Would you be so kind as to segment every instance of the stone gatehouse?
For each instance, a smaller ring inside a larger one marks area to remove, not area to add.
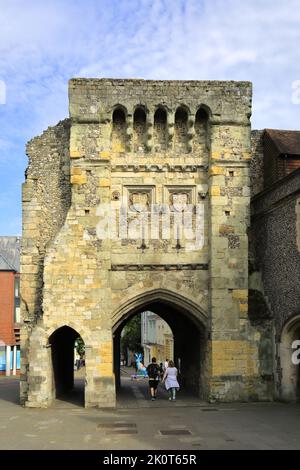
[[[203,399],[226,401],[259,399],[266,400],[273,397],[272,323],[267,317],[264,322],[252,320],[248,314],[248,232],[250,216],[251,105],[252,89],[250,82],[214,81],[169,81],[94,79],[72,79],[69,83],[70,119],[66,119],[29,142],[27,149],[29,164],[23,189],[22,304],[24,325],[21,336],[22,352],[21,402],[31,407],[46,407],[52,402],[60,388],[71,386],[73,377],[72,357],[74,340],[80,334],[86,345],[85,406],[114,407],[120,378],[119,363],[120,333],[128,319],[137,313],[149,310],[159,314],[173,330],[175,361],[181,358],[182,384]],[[179,223],[189,212],[190,232]]]

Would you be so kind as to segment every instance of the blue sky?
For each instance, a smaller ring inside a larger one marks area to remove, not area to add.
[[[25,151],[25,142],[68,115],[67,88],[68,79],[72,77],[132,77],[152,79],[214,79],[251,80],[254,86],[252,128],[270,128],[300,129],[300,99],[293,100],[293,84],[300,80],[300,0],[249,0],[245,2],[238,0],[15,0],[0,0],[0,84],[6,84],[6,103],[1,105],[1,86],[0,94],[0,235],[21,234],[21,187],[27,162]]]

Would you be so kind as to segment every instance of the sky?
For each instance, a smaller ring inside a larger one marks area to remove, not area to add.
[[[68,80],[73,77],[220,80],[249,80],[253,82],[253,99],[252,128],[300,129],[300,4],[297,0],[185,0],[0,0],[0,235],[21,235],[21,188],[27,163],[25,148],[26,142],[60,120],[68,116]]]

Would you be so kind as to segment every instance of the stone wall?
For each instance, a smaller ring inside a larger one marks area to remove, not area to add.
[[[41,136],[36,137],[29,142],[26,149],[29,161],[25,176],[26,180],[23,186],[23,228],[21,258],[21,290],[22,300],[21,307],[24,324],[21,335],[22,350],[21,391],[21,402],[25,401],[27,397],[28,381],[28,370],[29,366],[28,359],[30,332],[42,317],[42,295],[44,260],[47,244],[54,239],[59,230],[63,226],[71,201],[70,174],[69,142],[70,138],[70,120],[66,119],[53,127],[49,127]],[[41,380],[41,374],[30,377],[32,383]]]

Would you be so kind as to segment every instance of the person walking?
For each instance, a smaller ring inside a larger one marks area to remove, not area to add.
[[[164,370],[166,370],[168,366],[168,360],[167,357],[164,363]]]
[[[149,384],[151,399],[153,402],[156,398],[157,392],[157,388],[159,381],[159,377],[160,373],[158,364],[156,363],[156,359],[154,356],[151,363],[148,366],[146,370],[149,378]]]
[[[170,360],[167,368],[165,371],[164,376],[162,382],[165,383],[165,386],[169,393],[169,398],[170,402],[171,400],[175,401],[176,399],[176,393],[179,389],[179,384],[177,378],[178,371],[177,370],[173,361]]]

